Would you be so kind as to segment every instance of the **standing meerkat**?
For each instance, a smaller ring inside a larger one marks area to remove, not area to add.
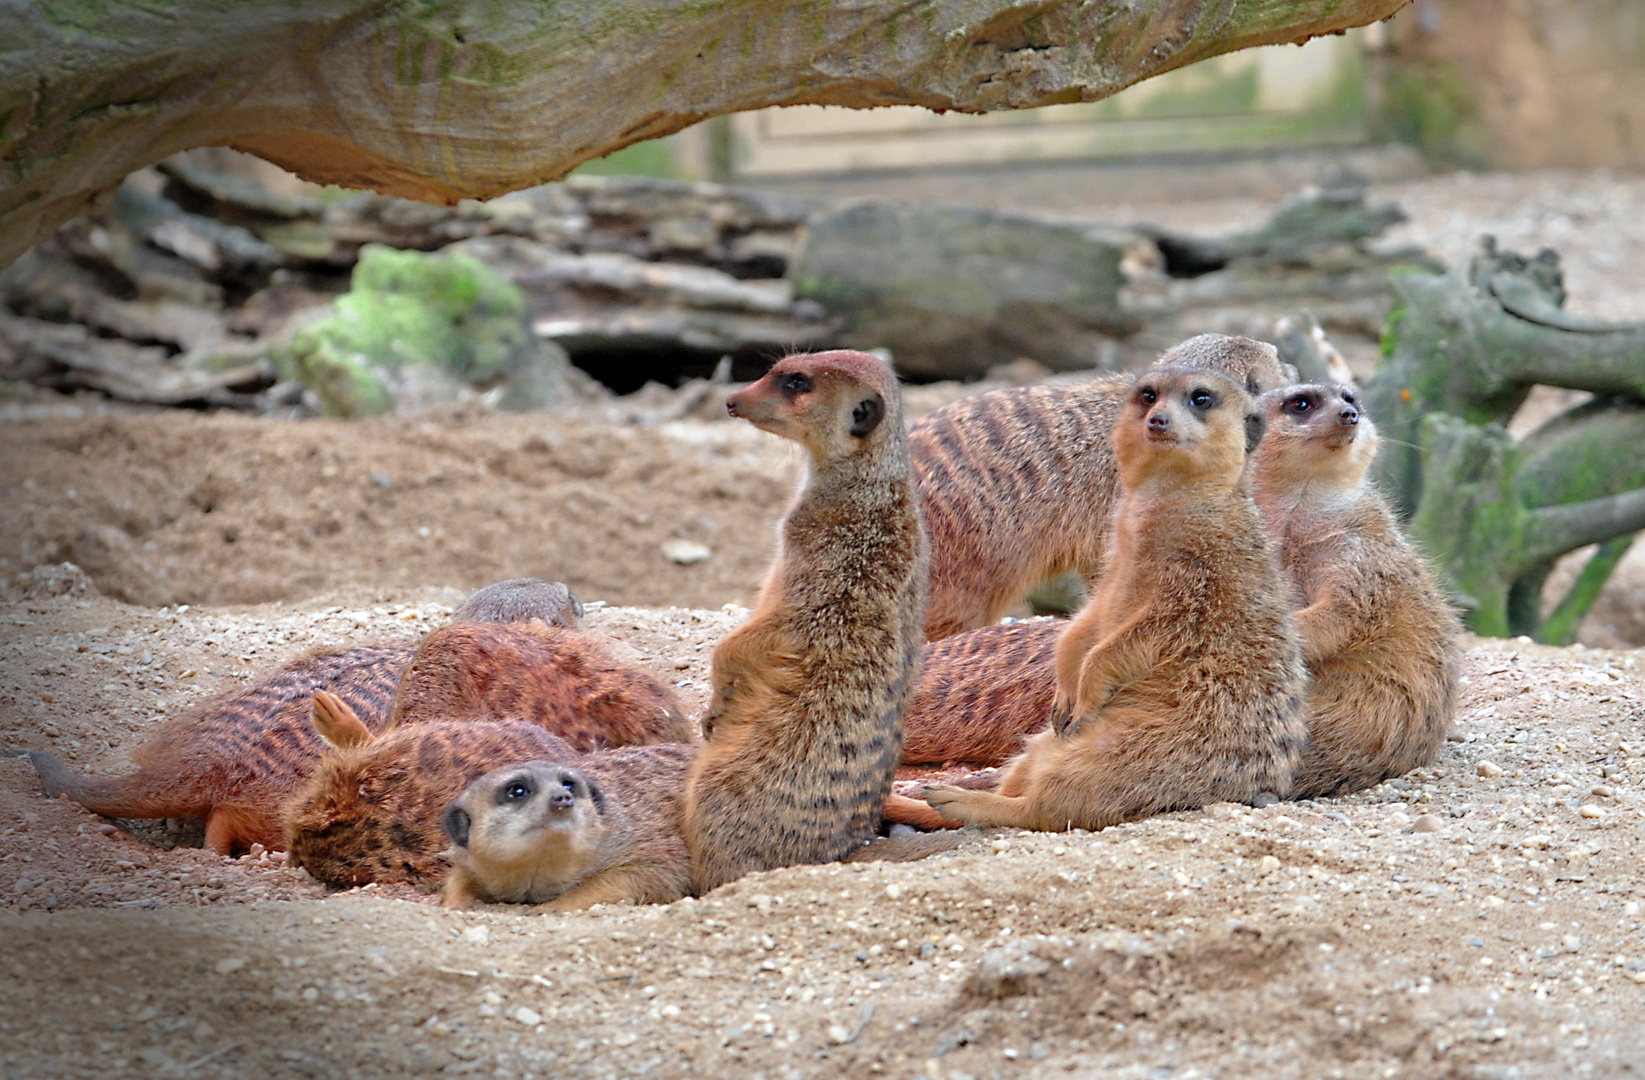
[[[884,363],[862,352],[838,351],[783,358],[761,379],[728,398],[729,413],[803,445],[809,453],[808,476],[779,526],[779,550],[751,618],[719,643],[712,656],[712,698],[703,719],[704,745],[690,776],[684,817],[694,891],[701,894],[752,871],[842,858],[877,831],[898,760],[907,701],[913,689],[924,638],[922,608],[927,569],[926,550],[896,378]]]
[[[1338,795],[1363,788],[1431,762],[1441,747],[1454,712],[1460,661],[1460,623],[1426,562],[1402,534],[1387,503],[1366,477],[1379,439],[1352,386],[1310,383],[1276,390],[1260,399],[1268,430],[1254,457],[1254,493],[1280,554],[1281,566],[1298,589],[1301,608],[1294,614],[1311,677],[1306,706],[1310,741],[1302,756],[1293,794],[1297,797]]]
[[[910,427],[909,437],[931,554],[925,631],[931,640],[992,623],[1040,582],[1071,570],[1094,584],[1119,480],[1110,439],[1130,384],[1129,376],[1115,375],[1075,385],[1002,389],[966,398],[936,410]],[[1291,381],[1273,346],[1248,338],[1202,333],[1166,351],[1157,364],[1211,369],[1227,375],[1253,396]]]
[[[932,784],[925,798],[942,816],[965,823],[1049,830],[1102,827],[1148,815],[1220,801],[1250,802],[1262,793],[1287,794],[1307,735],[1300,709],[1306,682],[1299,641],[1288,612],[1287,593],[1261,517],[1251,498],[1247,455],[1262,434],[1262,420],[1240,384],[1209,370],[1171,367],[1149,371],[1136,381],[1114,428],[1114,450],[1123,485],[1097,590],[1056,645],[1057,686],[1050,729],[1033,737],[1003,776],[997,794]]]
[[[466,908],[476,902],[548,903],[553,911],[580,910],[599,903],[671,903],[689,892],[689,860],[682,833],[682,798],[686,775],[697,751],[696,746],[675,744],[600,752],[569,763],[538,760],[496,769],[468,785],[444,812],[443,827],[452,844],[452,868],[445,880],[441,902],[448,908]]]

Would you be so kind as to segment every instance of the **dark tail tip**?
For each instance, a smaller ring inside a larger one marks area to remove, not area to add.
[[[34,750],[9,750],[0,752],[0,757],[25,758],[33,765],[41,781],[43,792],[47,798],[55,798],[74,787],[77,779],[70,769],[53,755],[47,752]]]

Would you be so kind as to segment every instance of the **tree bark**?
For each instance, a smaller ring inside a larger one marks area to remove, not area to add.
[[[974,113],[1100,99],[1145,78],[1233,49],[1305,39],[1385,18],[1409,0],[1241,0],[925,0],[734,0],[709,6],[636,0],[540,5],[459,0],[432,6],[403,0],[297,0],[283,4],[121,1],[95,4],[0,0],[0,268],[73,216],[94,212],[125,174],[183,149],[232,144],[308,178],[436,202],[493,196],[562,177],[577,165],[632,143],[672,133],[712,116],[773,105],[816,104],[868,107],[903,104]]]

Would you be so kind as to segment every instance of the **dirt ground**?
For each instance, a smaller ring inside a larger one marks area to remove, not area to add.
[[[698,901],[562,915],[504,906],[451,914],[409,888],[328,892],[269,852],[219,859],[189,827],[109,822],[41,795],[26,762],[0,758],[0,1077],[654,1076],[983,1078],[1073,1075],[1165,1080],[1211,1077],[1610,1077],[1645,1073],[1645,652],[1471,640],[1456,730],[1434,767],[1347,798],[1252,809],[1222,805],[1088,834],[970,831],[965,848],[914,864],[796,868],[751,876]],[[801,466],[787,446],[733,422],[706,422],[660,398],[580,415],[494,416],[471,410],[352,424],[153,412],[22,393],[0,402],[0,747],[45,747],[86,772],[117,771],[157,720],[316,646],[420,635],[440,623],[469,588],[520,573],[563,578],[590,604],[588,627],[621,640],[700,708],[711,646],[743,617],[772,551],[772,529]],[[1645,263],[1643,181],[1540,173],[1511,190],[1494,178],[1442,178],[1400,188],[1419,234],[1440,245],[1501,218],[1520,247],[1558,231],[1572,256],[1573,307],[1615,317],[1645,315],[1613,271]],[[1592,645],[1640,642],[1645,561],[1637,549],[1583,632]],[[1238,206],[1179,207],[1180,223],[1239,224]],[[69,559],[86,574],[18,574]],[[917,388],[917,412],[959,391]],[[709,551],[683,565],[679,540]]]

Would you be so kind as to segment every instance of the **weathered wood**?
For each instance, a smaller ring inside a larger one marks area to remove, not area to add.
[[[1478,255],[1445,275],[1407,274],[1396,279],[1401,302],[1390,322],[1388,356],[1366,388],[1370,408],[1385,436],[1379,461],[1384,487],[1411,515],[1411,531],[1470,605],[1469,623],[1478,633],[1542,633],[1541,593],[1553,561],[1569,551],[1645,530],[1645,324],[1603,323],[1563,312],[1564,290],[1557,254],[1546,250],[1530,260],[1498,249],[1488,238]],[[1567,410],[1516,442],[1503,427],[1537,383],[1594,391],[1598,397]],[[1548,631],[1566,637],[1619,558],[1595,558],[1559,606],[1560,618]]]
[[[1386,18],[1408,0],[1249,0],[1237,4],[1188,0],[759,0],[688,6],[649,0],[543,5],[462,0],[435,5],[399,0],[299,0],[281,5],[207,2],[69,4],[0,0],[0,157],[6,172],[0,195],[0,267],[51,233],[59,223],[99,208],[125,174],[192,146],[233,144],[312,179],[437,202],[491,197],[564,176],[579,163],[718,115],[765,106],[808,103],[866,107],[900,104],[979,112],[1102,99],[1142,79],[1236,48],[1305,39]]]

